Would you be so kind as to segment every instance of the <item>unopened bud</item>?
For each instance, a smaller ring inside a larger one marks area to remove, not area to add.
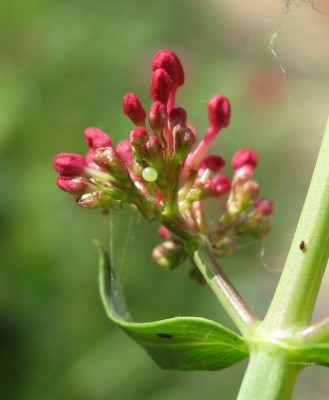
[[[122,204],[121,200],[113,199],[110,194],[106,191],[96,191],[94,192],[82,195],[77,201],[78,205],[82,207],[91,209],[102,208],[106,208],[104,209],[111,208],[117,210],[122,210]]]
[[[234,179],[234,183],[237,184],[241,184],[246,182],[249,180],[250,180],[254,173],[254,167],[251,165],[247,164],[245,165],[244,165],[240,168],[236,170],[235,169]]]
[[[123,108],[124,114],[128,116],[133,123],[137,126],[144,126],[145,124],[146,113],[137,95],[133,93],[128,93],[124,95],[123,102]]]
[[[143,152],[145,159],[145,160],[149,166],[159,171],[162,169],[163,159],[162,151],[163,151],[161,144],[157,136],[151,136],[148,141],[147,141],[143,147]]]
[[[173,130],[174,148],[174,153],[173,158],[177,164],[185,160],[185,159],[190,152],[193,146],[195,141],[195,137],[193,133],[189,128],[178,125],[177,124]]]
[[[157,52],[154,57],[152,61],[152,70],[154,71],[160,68],[164,69],[169,75],[173,83],[176,88],[184,84],[184,71],[180,61],[177,55],[172,51],[168,49],[164,49]]]
[[[115,178],[119,180],[126,180],[129,176],[129,175],[120,157],[113,147],[108,147],[104,149],[104,148],[96,150],[93,157],[94,162],[106,171]]]
[[[240,194],[242,197],[246,196],[247,198],[251,200],[255,200],[257,197],[259,193],[260,189],[258,182],[257,182],[253,180],[249,180],[242,186]]]
[[[237,247],[234,241],[229,237],[225,237],[218,242],[216,242],[216,253],[217,251],[219,255],[224,256],[229,256],[233,254]]]
[[[86,166],[87,166],[85,158],[81,155],[70,153],[61,153],[56,155],[54,159],[54,167],[56,171],[60,173],[60,175],[65,176],[79,176],[84,174]]]
[[[149,112],[149,120],[151,128],[155,130],[163,129],[166,125],[167,121],[167,112],[166,107],[163,103],[159,101],[155,101],[151,106]]]
[[[159,266],[166,270],[171,270],[175,268],[181,264],[186,258],[187,254],[183,246],[179,243],[171,241],[167,241],[162,243],[155,248],[152,253],[153,258]]]
[[[112,145],[112,141],[110,137],[104,132],[97,128],[95,128],[91,127],[93,128],[88,128],[84,131],[84,135],[86,140],[86,146],[94,148],[107,147]]]
[[[266,216],[271,215],[273,211],[274,205],[272,201],[270,199],[266,198],[261,198],[257,200],[255,204],[255,208],[259,214]]]
[[[184,127],[186,126],[187,119],[187,115],[185,110],[183,108],[179,107],[172,109],[169,114],[169,128],[172,129],[177,125],[180,125]]]
[[[92,190],[93,186],[90,181],[90,180],[84,177],[77,177],[63,176],[59,175],[57,179],[57,186],[61,189],[73,195],[80,195],[84,194],[88,191]]]
[[[230,121],[231,110],[229,100],[225,96],[219,95],[215,95],[209,100],[208,105],[208,110],[209,126],[213,128],[217,133],[219,130],[228,126]]]
[[[250,228],[250,234],[252,237],[259,238],[263,238],[265,237],[271,232],[272,228],[272,221],[269,219],[262,219],[260,222],[259,220],[257,224],[253,224]]]
[[[133,145],[144,145],[147,141],[149,139],[149,135],[146,129],[142,127],[137,127],[137,128],[130,132],[130,143]]]
[[[151,88],[151,98],[155,101],[159,101],[166,105],[169,97],[172,84],[171,79],[167,72],[163,69],[159,68],[161,69],[156,69],[153,74]]]
[[[218,197],[230,191],[231,189],[231,183],[228,177],[220,174],[220,175],[215,176],[212,180],[212,186],[213,192],[215,197]]]
[[[138,127],[131,132],[130,133],[130,143],[132,154],[133,157],[135,161],[144,166],[145,166],[144,157],[144,153],[143,148],[149,138],[149,135],[146,129],[141,127]]]
[[[232,161],[232,167],[235,171],[246,165],[249,165],[254,168],[257,166],[258,160],[258,156],[256,152],[248,148],[245,148],[241,149],[233,156]]]
[[[128,164],[130,164],[132,160],[132,154],[129,140],[123,140],[119,142],[115,148],[117,153],[118,153],[122,161]]]
[[[171,232],[165,227],[162,225],[160,225],[158,229],[159,234],[164,238],[167,239],[171,238],[172,236]]]
[[[213,172],[218,172],[225,166],[225,162],[223,158],[219,156],[215,155],[209,155],[202,160],[199,166],[199,169],[203,170],[204,169],[208,169]]]

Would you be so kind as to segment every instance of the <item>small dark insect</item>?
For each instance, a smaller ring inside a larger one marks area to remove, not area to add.
[[[171,339],[173,336],[173,335],[165,333],[157,333],[157,336],[163,338],[167,339]]]
[[[300,243],[299,248],[303,251],[305,248],[305,242],[303,239]]]

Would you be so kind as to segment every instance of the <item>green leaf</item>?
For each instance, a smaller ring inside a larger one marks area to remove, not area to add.
[[[324,366],[329,367],[329,343],[318,343],[310,345],[298,347],[297,351],[301,357],[305,360],[310,363],[319,364]]]
[[[98,244],[100,251],[100,291],[102,300],[109,318],[118,325],[132,338],[145,349],[158,365],[163,368],[188,371],[199,370],[219,370],[230,366],[247,357],[248,353],[245,341],[237,334],[221,325],[210,320],[194,317],[181,317],[146,323],[137,323],[133,322],[125,304],[123,293],[119,284],[116,280],[107,254]]]

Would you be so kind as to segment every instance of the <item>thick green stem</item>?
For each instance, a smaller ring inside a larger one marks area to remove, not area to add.
[[[247,334],[250,329],[259,320],[237,291],[211,252],[207,244],[203,244],[200,248],[193,252],[192,256],[195,263],[211,288],[232,320],[243,335]]]
[[[287,260],[280,280],[272,302],[262,327],[269,332],[274,330],[279,331],[298,328],[309,324],[328,259],[329,239],[328,229],[329,224],[329,121],[328,121],[310,186]]]
[[[291,398],[293,389],[300,367],[289,362],[285,354],[281,353],[277,348],[266,347],[262,347],[252,350],[248,367],[241,386],[237,400],[259,400],[263,399],[270,400],[287,400]]]

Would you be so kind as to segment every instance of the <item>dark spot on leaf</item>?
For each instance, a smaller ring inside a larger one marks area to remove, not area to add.
[[[173,338],[173,335],[165,333],[157,333],[157,336],[162,338],[169,339]]]
[[[304,250],[306,246],[305,247],[305,242],[303,239],[300,243],[299,248],[303,251]]]

